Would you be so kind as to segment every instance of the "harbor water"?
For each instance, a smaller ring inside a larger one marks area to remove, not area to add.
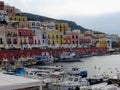
[[[81,70],[87,70],[88,72],[88,77],[91,77],[95,75],[99,75],[106,74],[110,76],[116,76],[118,72],[119,74],[120,70],[120,55],[110,55],[106,56],[97,56],[89,57],[81,59],[83,62],[66,62],[68,63],[63,62],[65,63],[59,62],[54,65],[63,65],[63,68],[64,66],[67,70],[68,69],[72,67],[80,67]]]

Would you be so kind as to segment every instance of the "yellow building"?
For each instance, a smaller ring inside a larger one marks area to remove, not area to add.
[[[101,48],[107,47],[107,39],[105,38],[99,38],[97,43],[97,47],[103,47]]]
[[[53,45],[62,44],[63,42],[63,37],[62,33],[55,30],[51,30],[53,31],[47,31],[47,35],[48,45]]]
[[[12,21],[28,21],[27,17],[25,16],[9,16],[9,20]]]
[[[9,21],[10,21],[17,25],[19,29],[20,28],[29,28],[30,26],[28,20],[26,16],[9,16]],[[14,22],[14,21],[18,21],[19,22]]]
[[[54,29],[52,30],[47,30],[47,35],[48,45],[52,46],[55,45],[60,46],[61,44],[61,47],[64,43],[64,34],[65,36],[67,29],[68,31],[68,24],[66,23],[62,23],[54,22]]]

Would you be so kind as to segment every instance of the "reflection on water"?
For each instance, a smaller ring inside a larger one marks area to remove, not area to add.
[[[88,76],[91,77],[94,75],[103,74],[109,74],[111,76],[115,76],[117,75],[115,74],[120,72],[120,55],[112,55],[110,56],[95,56],[87,58],[82,59],[83,62],[76,62],[72,63],[74,62],[70,63],[56,63],[56,65],[62,65],[66,68],[68,69],[69,68],[73,66],[80,67],[82,71],[83,70],[88,70]]]

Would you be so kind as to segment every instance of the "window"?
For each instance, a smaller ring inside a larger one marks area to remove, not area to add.
[[[76,39],[78,39],[78,36],[76,36]]]
[[[78,41],[76,41],[76,44],[78,44]]]
[[[64,24],[64,31],[66,29]]]
[[[74,44],[75,44],[74,40],[73,43]]]
[[[24,44],[22,42],[22,38],[20,41],[20,45]]]
[[[26,37],[26,32],[24,32],[24,37]]]
[[[52,46],[53,45],[55,44],[53,40]]]
[[[61,34],[60,36],[61,40],[63,37]]]
[[[44,34],[42,34],[42,38],[45,39],[46,38]]]
[[[19,32],[19,36],[22,36],[22,34],[23,33]]]
[[[61,39],[61,43],[62,45],[62,41]]]
[[[32,26],[35,26],[35,22],[32,22]]]
[[[7,44],[11,44],[11,39],[9,37],[7,40]]]
[[[38,44],[40,44],[40,40],[38,40]]]
[[[58,30],[58,25],[56,25],[56,30]]]
[[[13,44],[17,44],[17,39],[13,39]]]
[[[48,38],[49,40],[50,36],[48,33]]]
[[[33,35],[35,35],[35,30],[33,30]]]
[[[27,44],[26,39],[24,39],[24,44]]]
[[[3,44],[2,38],[0,38],[0,44]]]
[[[73,40],[74,39],[74,35],[72,35]]]
[[[35,41],[35,46],[37,43],[35,39]]]
[[[62,26],[60,24],[60,33],[62,30]]]
[[[56,36],[57,40],[59,38],[57,34]]]

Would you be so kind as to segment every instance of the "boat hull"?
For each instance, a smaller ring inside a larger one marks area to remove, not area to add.
[[[57,60],[60,62],[83,62],[79,59],[81,58],[65,58],[61,59],[61,58]]]

